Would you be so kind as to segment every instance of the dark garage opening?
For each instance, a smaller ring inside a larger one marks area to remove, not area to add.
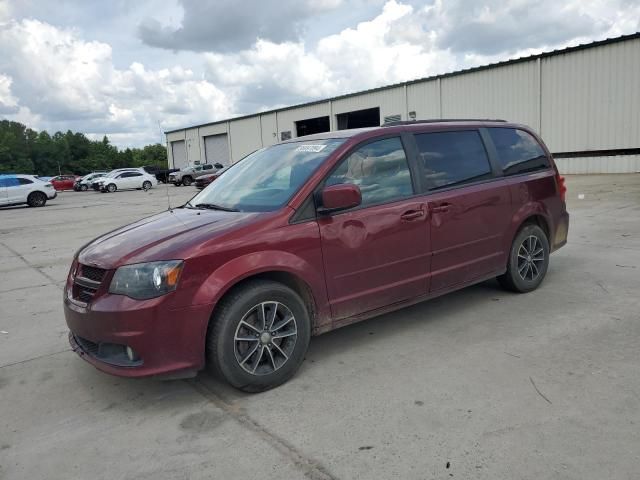
[[[299,137],[313,134],[326,132],[330,131],[330,120],[329,116],[324,116],[303,120],[297,121],[295,122],[296,128],[296,136]]]
[[[369,127],[375,127],[380,126],[380,111],[379,107],[343,113],[337,115],[338,130]]]

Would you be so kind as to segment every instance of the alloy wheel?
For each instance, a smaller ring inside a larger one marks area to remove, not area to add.
[[[245,371],[253,375],[268,375],[282,368],[287,362],[293,353],[297,338],[297,325],[295,317],[289,308],[282,303],[275,301],[266,301],[254,306],[243,316],[236,329],[234,336],[234,351],[237,362]]]
[[[545,258],[543,245],[537,237],[533,235],[530,235],[523,240],[518,250],[517,259],[517,268],[519,276],[524,280],[529,281],[535,280],[540,274],[544,264]]]

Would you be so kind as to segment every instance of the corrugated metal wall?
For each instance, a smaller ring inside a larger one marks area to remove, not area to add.
[[[542,134],[551,151],[558,152],[597,150],[640,147],[640,39],[636,39],[541,59],[542,67]]]
[[[500,118],[526,124],[539,131],[552,152],[584,152],[602,150],[640,148],[640,37],[503,65],[431,79],[301,106],[219,123],[167,134],[167,142],[186,138],[189,163],[199,160],[203,151],[203,137],[210,134],[228,132],[232,160],[236,161],[255,149],[278,142],[282,131],[296,136],[295,121],[329,115],[332,131],[337,128],[336,115],[379,106],[381,124],[385,116],[398,115],[406,121],[409,112],[416,112],[416,118]],[[632,172],[639,171],[637,156],[611,156],[558,159],[559,168],[565,173]]]
[[[229,135],[231,146],[230,151],[232,162],[235,162],[252,152],[262,147],[262,138],[260,130],[261,126],[259,116],[256,116],[248,118],[229,121]]]
[[[538,64],[536,59],[525,63],[517,63],[489,70],[484,70],[471,73],[443,78],[441,82],[442,118],[482,118],[503,119],[528,125],[537,130],[539,129],[539,77]]]

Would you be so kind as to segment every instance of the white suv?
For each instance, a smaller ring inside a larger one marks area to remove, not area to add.
[[[41,180],[34,176],[18,174],[19,175],[0,175],[0,206],[26,204],[31,207],[41,207],[45,205],[48,200],[56,198],[57,194],[52,184]]]

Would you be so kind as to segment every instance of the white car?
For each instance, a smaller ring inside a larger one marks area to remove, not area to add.
[[[84,176],[75,182],[74,186],[74,190],[79,191],[85,191],[89,189],[92,183],[103,177],[107,175],[107,172],[94,172]]]
[[[48,200],[56,198],[57,194],[52,184],[41,180],[35,176],[18,174],[16,175],[0,175],[0,206],[26,204],[31,207],[41,207],[45,205]]]
[[[113,173],[99,179],[99,187],[102,192],[108,192],[112,193],[117,190],[134,189],[141,189],[146,191],[156,186],[157,186],[157,179],[153,176],[141,170],[130,170]]]

